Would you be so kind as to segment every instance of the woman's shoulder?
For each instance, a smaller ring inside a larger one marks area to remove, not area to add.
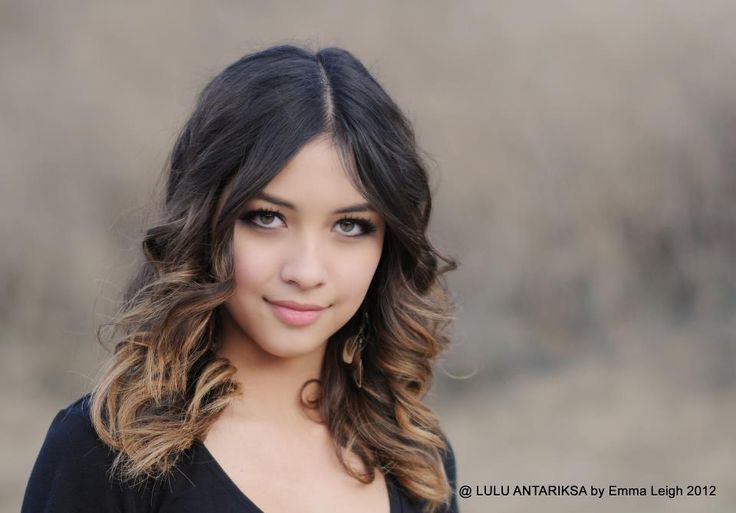
[[[446,444],[447,448],[443,451],[442,456],[444,470],[448,480],[451,490],[450,502],[448,506],[444,511],[448,513],[458,513],[457,494],[457,466],[453,447],[448,437],[442,432],[442,436]]]
[[[94,447],[102,443],[97,434],[91,422],[90,411],[91,394],[85,394],[59,411],[52,420],[47,433],[45,442],[49,445],[49,449],[63,450],[71,454],[76,453],[75,449]]]
[[[207,472],[209,468],[196,458],[201,456],[196,449],[196,444],[181,454],[171,473],[157,479],[145,478],[135,482],[121,479],[112,469],[118,451],[104,443],[95,430],[91,415],[91,394],[86,394],[59,410],[51,422],[27,484],[21,513],[44,513],[52,511],[74,511],[80,513],[107,511],[129,512],[182,511],[180,500],[202,491],[198,486],[211,490],[212,480]],[[200,493],[198,500],[207,500],[206,494]]]
[[[87,465],[97,466],[110,464],[114,457],[114,451],[102,442],[98,436],[93,426],[90,415],[90,406],[91,394],[86,394],[60,410],[52,420],[46,434],[39,456],[44,461],[53,462],[59,464],[83,467]]]
[[[441,451],[441,455],[444,471],[451,489],[451,493],[449,498],[449,502],[446,506],[439,509],[439,513],[459,513],[457,498],[456,494],[457,490],[457,468],[453,446],[447,436],[440,430],[440,435],[447,447]],[[402,500],[402,506],[401,510],[410,513],[417,513],[423,510],[426,503],[423,501],[413,501],[401,491]],[[396,486],[395,482],[392,477],[391,483]]]
[[[457,468],[454,450],[449,440],[445,437],[447,448],[443,453],[443,464],[447,478],[453,488],[456,486],[457,474]]]
[[[110,471],[116,453],[98,437],[90,417],[90,394],[86,394],[60,410],[51,422],[29,478],[24,497],[22,513],[53,511],[145,511],[139,506],[146,494],[115,481]]]

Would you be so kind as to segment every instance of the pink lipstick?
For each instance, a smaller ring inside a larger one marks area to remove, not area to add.
[[[309,304],[301,304],[289,301],[270,301],[266,300],[269,304],[277,317],[286,324],[294,326],[305,326],[310,324],[317,320],[325,307]]]

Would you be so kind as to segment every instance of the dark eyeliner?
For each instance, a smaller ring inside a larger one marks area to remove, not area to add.
[[[367,235],[376,231],[376,227],[374,223],[366,218],[352,217],[343,217],[336,222],[341,223],[347,221],[356,224],[361,227],[362,233],[358,235],[348,236],[351,237],[358,237],[362,236]]]
[[[266,208],[260,208],[251,210],[244,213],[239,216],[239,219],[244,222],[251,224],[257,228],[270,229],[256,224],[252,222],[257,216],[264,214],[274,215],[274,216],[279,218],[283,223],[284,221],[283,216],[280,211],[274,209]]]
[[[268,215],[272,215],[279,218],[283,223],[284,221],[282,213],[276,209],[264,208],[258,208],[243,213],[239,217],[240,220],[260,229],[270,230],[270,228],[253,223],[253,220],[257,217],[264,214]],[[349,238],[357,238],[368,235],[376,231],[376,226],[373,222],[366,218],[345,216],[339,219],[336,223],[349,222],[358,225],[361,229],[361,233],[356,235],[344,235]]]

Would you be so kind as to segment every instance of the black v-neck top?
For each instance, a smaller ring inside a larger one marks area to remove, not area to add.
[[[112,512],[119,513],[263,513],[230,478],[200,440],[196,441],[191,448],[182,454],[173,471],[167,478],[155,481],[151,480],[136,488],[117,481],[110,481],[108,471],[116,453],[100,440],[92,425],[89,414],[89,393],[60,411],[52,421],[30,476],[25,492],[21,513],[59,513],[63,512],[86,513]],[[420,505],[410,500],[389,474],[385,477],[390,503],[390,513],[420,513]],[[443,464],[453,490],[451,506],[443,513],[457,513],[455,457],[451,445]]]

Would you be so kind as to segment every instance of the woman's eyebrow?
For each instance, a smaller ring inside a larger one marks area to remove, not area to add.
[[[264,192],[259,192],[253,197],[267,201],[274,204],[282,206],[296,211],[296,207],[292,203]],[[332,213],[336,214],[356,212],[375,211],[375,209],[368,203],[361,203],[337,209]]]

